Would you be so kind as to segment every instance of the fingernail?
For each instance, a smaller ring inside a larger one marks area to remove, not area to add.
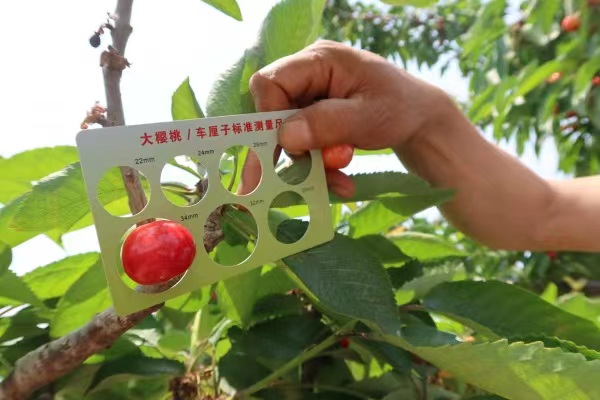
[[[288,120],[283,124],[279,139],[281,146],[289,152],[297,154],[302,153],[309,148],[312,135],[310,129],[308,122],[302,117]]]

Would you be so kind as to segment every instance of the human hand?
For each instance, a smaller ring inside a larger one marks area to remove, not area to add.
[[[279,134],[279,143],[288,153],[297,155],[318,147],[329,152],[333,146],[347,145],[366,150],[396,148],[411,140],[438,118],[440,103],[445,101],[446,95],[436,87],[415,78],[378,55],[331,41],[319,41],[297,53],[283,58],[265,67],[252,76],[249,86],[258,112],[297,109],[301,109],[284,122]],[[354,190],[352,180],[339,170],[327,170],[327,183],[338,196],[351,197]],[[257,160],[249,158],[244,168],[241,191],[247,194],[256,187],[260,179],[260,171],[257,172]]]

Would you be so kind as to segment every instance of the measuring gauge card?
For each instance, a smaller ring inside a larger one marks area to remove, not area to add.
[[[289,158],[278,146],[278,131],[285,119],[293,114],[295,110],[278,111],[85,130],[78,133],[76,139],[85,186],[99,242],[106,277],[116,312],[120,315],[129,314],[196,290],[200,287],[234,276],[330,241],[334,234],[324,167],[320,151],[315,149],[298,158]],[[140,286],[126,274],[121,261],[121,251],[124,240],[139,224],[158,220],[169,220],[182,225],[194,236],[196,252],[191,266],[157,293]],[[137,184],[137,196],[128,197],[125,182],[130,186]],[[206,245],[212,242],[218,242],[218,246]],[[134,214],[130,210],[142,210]]]

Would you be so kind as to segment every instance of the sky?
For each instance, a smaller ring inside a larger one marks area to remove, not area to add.
[[[0,141],[0,156],[7,157],[32,148],[61,145],[75,145],[75,137],[86,112],[97,100],[105,104],[102,70],[99,66],[100,53],[110,41],[106,34],[101,46],[94,50],[87,40],[106,18],[106,13],[114,11],[116,0],[79,1],[75,0],[21,0],[0,3],[0,12],[6,17],[0,25],[0,35],[4,60],[0,77],[0,106],[5,140]],[[133,32],[127,45],[126,56],[133,66],[123,72],[122,88],[126,125],[171,121],[170,103],[173,92],[188,75],[202,108],[214,80],[238,59],[245,49],[252,45],[264,17],[277,0],[238,0],[245,21],[238,22],[198,0],[179,0],[173,3],[162,0],[136,0],[133,7],[132,20]],[[63,249],[42,235],[13,249],[12,270],[20,274],[75,253],[99,250],[93,227],[65,235]],[[463,99],[466,95],[466,84],[457,71],[451,69],[443,78],[435,71],[408,70],[412,73],[441,87],[452,95]],[[543,177],[556,177],[557,154],[550,142],[543,147],[542,158],[537,160],[530,150],[520,159]],[[350,173],[387,170],[404,170],[395,156],[382,156],[374,163],[370,159],[356,160],[345,170]],[[514,143],[500,145],[514,155]]]

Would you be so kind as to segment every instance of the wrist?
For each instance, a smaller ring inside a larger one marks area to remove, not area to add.
[[[426,115],[420,118],[421,122],[415,128],[411,135],[404,137],[391,147],[394,152],[409,171],[434,184],[439,183],[438,174],[431,170],[441,167],[447,168],[456,161],[461,148],[473,142],[474,136],[480,135],[462,113],[452,99],[442,90],[435,88],[430,100],[420,107],[426,111]]]

